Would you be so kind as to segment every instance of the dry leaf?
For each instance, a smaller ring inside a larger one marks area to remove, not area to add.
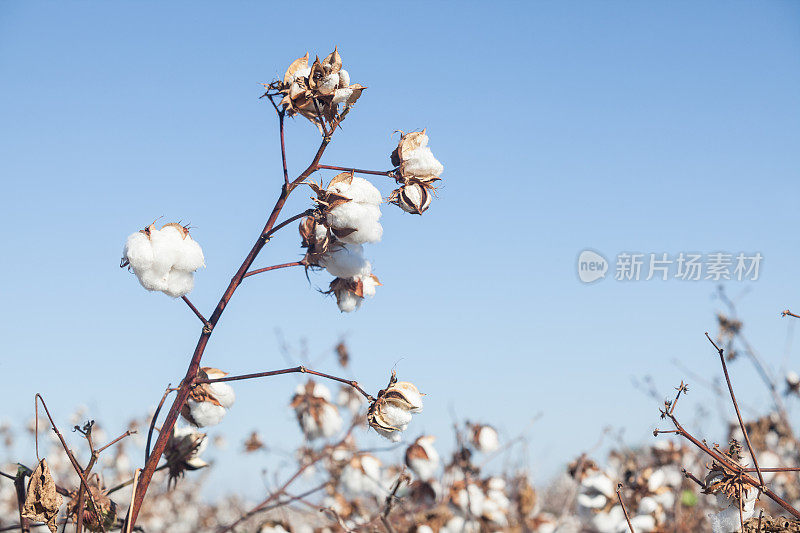
[[[45,522],[52,533],[57,531],[56,518],[63,499],[57,491],[56,486],[45,459],[42,459],[30,478],[22,513],[23,517],[40,522]]]

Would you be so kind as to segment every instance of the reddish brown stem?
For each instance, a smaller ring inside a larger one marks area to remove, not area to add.
[[[284,178],[285,185],[288,186],[289,182],[288,170],[286,157],[285,144],[284,128],[285,110],[278,111],[279,121],[280,142],[281,148],[281,154]]]
[[[134,526],[153,475],[181,410],[188,398],[191,387],[198,373],[201,360],[213,330],[236,290],[239,286],[261,250],[266,243],[270,232],[273,228],[281,212],[290,193],[303,181],[314,172],[331,138],[325,135],[310,165],[291,183],[283,185],[281,193],[265,225],[252,248],[233,277],[208,321],[211,328],[204,327],[196,346],[185,376],[163,424],[154,448],[147,461],[138,482],[129,519],[131,528]]]
[[[255,373],[233,376],[227,376],[219,378],[207,379],[197,379],[194,383],[210,383],[236,381],[294,373],[305,373],[314,375],[339,382],[348,385],[356,390],[360,393],[370,402],[374,402],[375,398],[362,389],[356,381],[338,377],[308,369],[302,365],[300,366],[278,370]]]
[[[781,313],[782,318],[784,316],[790,316],[796,318],[800,318],[800,316],[791,312],[789,309],[785,310]]]
[[[298,261],[294,262],[275,265],[259,269],[254,270],[246,273],[243,277],[244,278],[261,273],[267,272],[273,270],[290,267],[297,266],[301,266],[305,264],[303,261]]]
[[[26,497],[25,478],[25,474],[21,471],[15,479],[14,483],[18,502],[18,508],[20,520],[19,528],[22,533],[28,533],[30,530],[30,521],[23,516],[23,508]]]
[[[366,174],[384,176],[391,177],[393,171],[376,171],[360,169],[348,167],[343,167],[327,165],[321,165],[317,165],[317,169],[325,169],[343,171],[348,171],[362,174]]]
[[[209,326],[208,322],[205,318],[200,312],[185,295],[181,298],[193,312],[200,320],[205,326]]]

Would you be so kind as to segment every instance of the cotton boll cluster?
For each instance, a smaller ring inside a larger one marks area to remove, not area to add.
[[[439,467],[440,459],[439,454],[433,446],[436,437],[429,435],[418,437],[415,442],[407,448],[405,455],[405,463],[420,480],[425,481],[432,480]]]
[[[309,54],[295,60],[286,70],[283,80],[274,82],[268,86],[267,96],[271,94],[270,90],[277,90],[283,97],[280,103],[284,108],[288,116],[300,114],[322,129],[323,121],[330,123],[341,117],[340,106],[349,109],[359,98],[366,87],[359,84],[351,84],[349,72],[345,70],[338,49],[336,49],[321,61],[317,57],[311,66],[309,66]]]
[[[424,130],[420,132],[413,132],[402,135],[397,147],[390,156],[392,163],[396,168],[394,175],[400,187],[392,192],[389,201],[409,213],[421,215],[430,205],[435,188],[434,183],[440,181],[443,170],[443,166],[433,155],[428,145],[428,137]]]
[[[294,410],[301,429],[308,440],[313,440],[321,438],[330,438],[339,432],[342,427],[342,419],[335,405],[331,403],[330,391],[323,385],[310,380],[304,385],[298,386],[290,405]]]
[[[381,197],[379,191],[365,179],[356,177],[351,173],[342,173],[332,179],[327,187],[313,183],[308,184],[317,195],[318,216],[304,218],[299,228],[302,239],[302,246],[306,248],[304,263],[309,266],[325,268],[334,278],[327,292],[335,295],[340,312],[351,312],[359,308],[364,299],[374,296],[376,287],[381,284],[372,271],[372,264],[364,258],[362,244],[381,240],[383,229],[379,222]]]
[[[499,438],[496,430],[491,426],[483,424],[473,424],[471,427],[471,441],[476,450],[485,453],[490,453],[496,450],[499,446]]]
[[[142,230],[129,236],[124,247],[121,267],[130,266],[142,286],[149,291],[159,291],[176,298],[184,296],[193,290],[195,271],[205,266],[202,249],[189,233],[188,228],[176,223],[170,223],[157,230],[153,224]]]
[[[406,430],[412,418],[412,414],[421,412],[423,407],[422,400],[422,395],[411,382],[398,382],[393,374],[388,387],[380,392],[368,411],[368,423],[377,433],[397,443],[401,437],[400,433]]]
[[[190,391],[189,398],[181,411],[181,415],[190,423],[198,427],[205,427],[217,425],[233,405],[235,401],[235,394],[231,386],[226,383],[201,383],[193,386]],[[198,379],[216,379],[224,377],[227,373],[215,368],[203,367],[198,374]]]

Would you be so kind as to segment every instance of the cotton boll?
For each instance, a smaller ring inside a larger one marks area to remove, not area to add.
[[[310,67],[304,67],[306,68],[301,68],[299,69],[295,72],[293,80],[295,79],[302,78],[306,78],[310,75],[311,69]]]
[[[339,84],[340,79],[338,73],[334,73],[324,77],[320,82],[317,87],[320,94],[325,95],[329,95],[333,93]]]
[[[169,271],[166,284],[166,288],[160,289],[166,294],[174,298],[182,297],[191,292],[194,286],[194,273],[181,270],[173,269]]]
[[[641,532],[646,533],[655,530],[656,526],[656,522],[654,517],[649,515],[639,515],[631,518],[631,524],[636,532]],[[623,533],[626,531],[630,531],[626,520],[624,524],[624,529],[618,528],[618,533]]]
[[[338,73],[339,81],[338,87],[345,88],[350,85],[350,76],[348,72],[344,69],[340,69]]]
[[[443,166],[433,155],[431,150],[427,146],[423,146],[404,154],[405,160],[403,164],[402,171],[404,175],[417,176],[439,176],[443,171]]]
[[[324,399],[324,400],[329,402],[331,399],[331,394],[329,388],[321,383],[315,382],[313,390],[313,396]]]
[[[349,291],[342,291],[341,294],[337,294],[337,305],[341,312],[351,312],[359,308],[363,300],[364,299]]]
[[[165,226],[161,230],[151,231],[151,240],[154,258],[152,266],[152,271],[160,278],[167,281],[171,270],[179,258],[183,243],[183,237],[177,229],[172,226]]]
[[[222,420],[226,413],[226,408],[216,405],[210,402],[199,402],[189,399],[187,403],[191,417],[198,427],[204,427],[217,425]]]
[[[478,449],[482,452],[491,452],[495,450],[499,447],[499,441],[497,433],[494,429],[488,426],[483,426],[479,432],[477,440]]]
[[[401,430],[405,430],[412,419],[411,413],[407,410],[387,402],[387,404],[383,407],[382,411],[384,419],[388,424]]]
[[[329,252],[324,255],[320,261],[320,266],[325,267],[330,274],[335,277],[346,278],[351,278],[360,274],[363,270],[369,266],[369,262],[363,257],[363,247],[359,245],[347,244],[333,246]]]

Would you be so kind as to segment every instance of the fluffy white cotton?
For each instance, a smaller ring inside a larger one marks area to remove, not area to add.
[[[477,444],[477,448],[482,452],[491,452],[496,450],[499,446],[499,440],[497,432],[491,426],[483,426],[478,433]]]
[[[381,410],[385,421],[390,425],[404,431],[412,419],[412,414],[407,410],[397,406],[391,403],[387,403]]]
[[[359,412],[365,400],[361,395],[348,386],[342,386],[339,391],[337,397],[337,403],[340,407],[348,409],[351,413],[355,413]]]
[[[464,488],[458,492],[454,498],[454,502],[462,511],[466,513],[468,509],[474,516],[480,516],[483,514],[485,499],[486,499],[484,493],[474,484],[470,483],[465,491]]]
[[[382,429],[379,427],[373,426],[373,429],[380,435],[389,440],[393,442],[399,442],[401,439],[401,431],[389,431]]]
[[[233,389],[229,384],[222,382],[214,383],[208,384],[212,393],[222,406],[227,409],[230,409],[233,405],[235,401],[235,394]],[[212,379],[215,379],[210,375],[208,376]],[[223,376],[215,376],[219,378]]]
[[[341,294],[337,295],[337,306],[341,312],[352,312],[359,308],[363,300],[364,299],[349,291],[343,291]]]
[[[353,95],[354,90],[350,88],[340,88],[335,90],[332,102],[334,105],[346,103],[348,99]]]
[[[123,251],[123,256],[144,288],[151,291],[159,291],[176,298],[187,294],[194,288],[194,271],[205,266],[202,248],[183,229],[172,225],[166,225],[159,230],[150,229],[149,236],[142,232],[138,232],[129,236]]]
[[[321,94],[328,95],[334,92],[334,90],[338,87],[340,79],[338,73],[334,73],[327,76],[322,79],[317,88]]]
[[[410,151],[404,155],[404,162],[402,170],[404,175],[415,176],[439,176],[443,171],[443,166],[433,155],[431,150],[427,146],[423,146]]]
[[[363,288],[363,295],[370,298],[374,296],[376,292],[376,287],[378,286],[378,282],[371,276],[367,276],[360,278],[362,282]]]
[[[194,286],[194,276],[193,272],[171,269],[168,274],[166,287],[160,290],[169,296],[176,298],[182,297],[190,292]]]
[[[340,69],[338,73],[339,81],[339,87],[348,87],[350,84],[350,76],[347,70],[343,69]]]
[[[313,413],[309,411],[302,412],[300,419],[301,428],[307,439],[312,440],[320,438],[329,438],[335,435],[341,430],[342,424],[342,420],[335,406],[325,403],[318,413],[319,420],[315,418]]]
[[[217,425],[222,420],[226,413],[225,407],[219,406],[209,402],[199,402],[189,399],[187,403],[191,417],[198,427],[205,427]]]
[[[466,520],[460,516],[455,516],[450,519],[444,527],[439,530],[440,533],[479,533],[481,529],[480,527],[480,523],[474,520]]]
[[[411,459],[409,466],[416,475],[421,479],[426,481],[432,479],[439,467],[440,459],[438,452],[433,446],[434,437],[430,436],[424,436],[417,439],[416,443],[422,447],[428,457],[427,459],[417,458]]]
[[[740,521],[739,510],[732,506],[721,511],[709,515],[713,533],[732,533],[740,531]],[[744,519],[748,518],[747,514],[743,514]]]
[[[382,236],[382,228],[379,222],[381,215],[380,209],[377,205],[355,202],[351,201],[336,207],[327,214],[327,222],[334,230],[356,230],[351,233],[337,238],[343,242],[353,244],[362,244],[368,242],[378,242]]]
[[[290,533],[283,526],[279,524],[273,525],[266,524],[259,529],[257,533]]]
[[[377,206],[382,202],[382,197],[380,191],[366,179],[353,176],[349,184],[345,181],[340,181],[329,188],[330,191],[335,192],[349,198],[354,202],[359,203],[369,204]]]
[[[346,278],[352,278],[359,275],[363,271],[371,269],[369,263],[363,256],[363,246],[355,244],[338,244],[333,246],[320,260],[320,265],[327,269],[330,274],[335,277]]]

